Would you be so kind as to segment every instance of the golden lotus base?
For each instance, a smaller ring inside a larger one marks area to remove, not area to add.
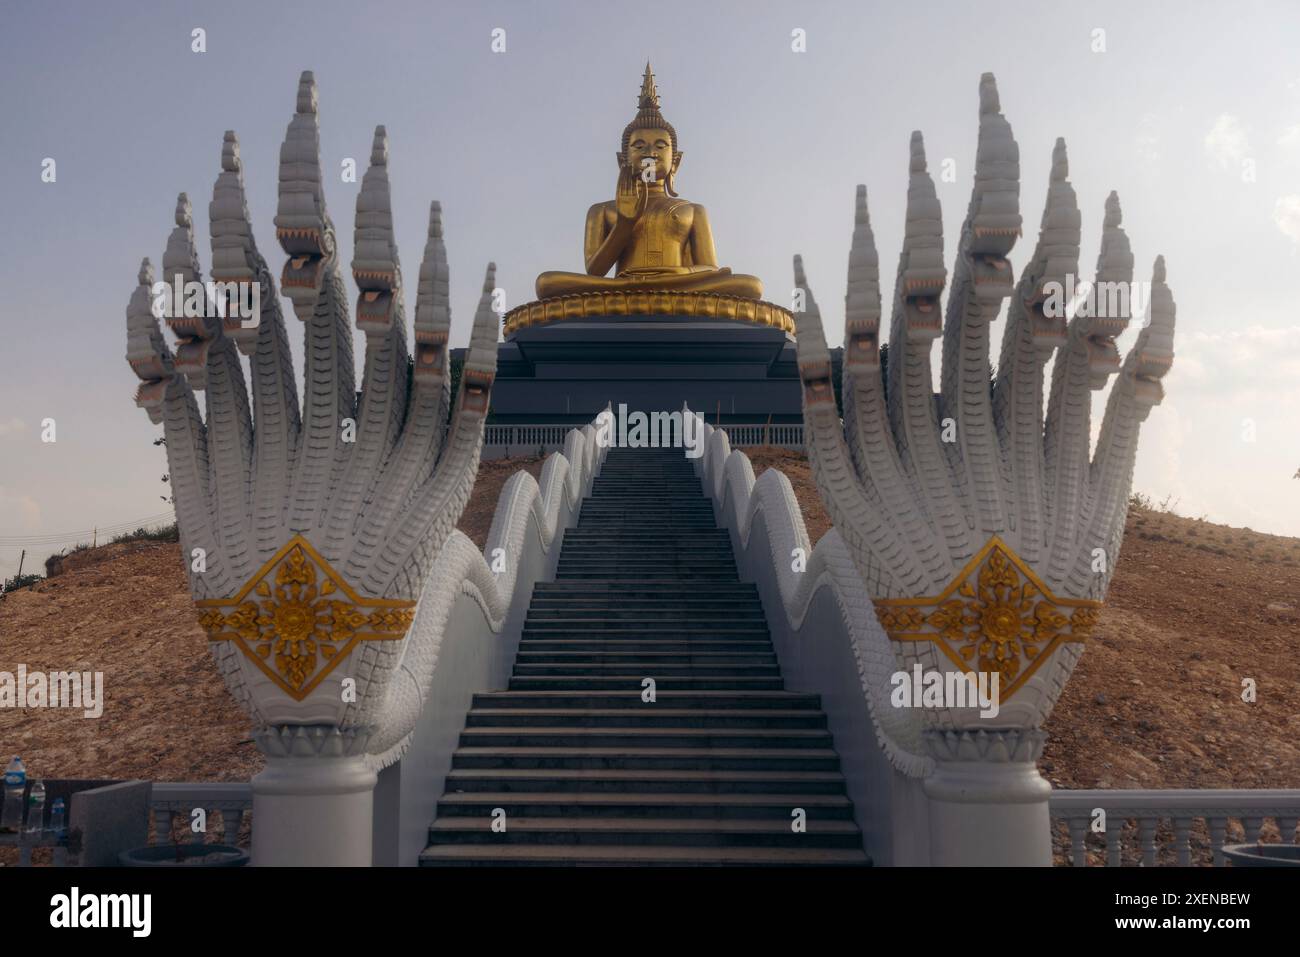
[[[199,600],[200,622],[210,641],[230,641],[279,688],[295,700],[303,700],[362,641],[403,639],[413,620],[415,601],[365,598],[358,594],[301,535],[295,535],[231,598]]]
[[[878,619],[891,641],[933,641],[954,665],[968,673],[999,673],[999,700],[1006,701],[1023,685],[1062,642],[1083,642],[1092,634],[1102,603],[1096,600],[1056,598],[1038,576],[997,536],[993,536],[938,596],[874,601]]]
[[[788,310],[768,302],[715,293],[661,290],[649,291],[630,290],[573,294],[529,302],[507,312],[504,318],[504,335],[509,336],[521,329],[565,320],[617,316],[664,315],[736,320],[779,329],[792,335],[796,332],[793,317]]]

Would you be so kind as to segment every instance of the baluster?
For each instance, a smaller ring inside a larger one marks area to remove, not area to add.
[[[1190,837],[1193,822],[1191,818],[1182,816],[1175,816],[1173,820],[1177,866],[1184,867],[1190,866],[1191,862],[1190,843]]]
[[[1222,848],[1225,842],[1227,825],[1227,819],[1222,817],[1212,817],[1207,819],[1207,826],[1210,834],[1213,853],[1213,866],[1223,866]]]
[[[1108,817],[1105,834],[1107,859],[1106,866],[1111,867],[1121,867],[1121,862],[1122,829],[1124,822],[1121,818],[1113,828],[1111,823],[1113,819]]]
[[[222,807],[223,827],[223,842],[229,845],[237,846],[239,833],[242,823],[244,811],[242,805],[227,805]]]
[[[173,812],[169,809],[163,808],[154,808],[154,814],[156,843],[163,844],[170,843],[170,839],[173,816]]]
[[[1242,822],[1245,834],[1245,839],[1246,843],[1256,843],[1258,842],[1263,822],[1263,817],[1243,817]]]
[[[1142,856],[1142,866],[1151,867],[1156,866],[1155,835],[1158,823],[1158,818],[1144,817],[1138,819],[1139,842]]]
[[[1087,867],[1087,851],[1085,841],[1088,823],[1088,818],[1068,818],[1067,825],[1070,833],[1073,861],[1073,867]]]
[[[1297,825],[1300,821],[1295,817],[1277,817],[1276,821],[1280,834],[1281,843],[1286,844],[1291,844],[1295,842]]]

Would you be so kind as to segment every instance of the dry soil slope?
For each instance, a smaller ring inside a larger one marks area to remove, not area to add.
[[[1049,723],[1050,742],[1042,763],[1045,774],[1059,787],[1300,787],[1300,541],[1220,526],[1148,510],[1134,510],[1102,625]],[[157,780],[245,780],[261,766],[243,714],[230,700],[210,664],[203,634],[196,624],[175,544],[138,543],[98,549],[65,575],[0,599],[0,670],[77,668],[105,672],[107,706],[101,719],[87,721],[68,711],[0,712],[0,751],[22,753],[32,773],[44,776],[145,777]],[[540,460],[485,464],[461,527],[482,546],[501,486],[521,464],[537,475]],[[756,471],[777,466],[790,476],[815,541],[829,526],[804,459],[795,453],[758,449],[753,455]],[[1242,679],[1253,678],[1259,690],[1254,704],[1241,700]]]

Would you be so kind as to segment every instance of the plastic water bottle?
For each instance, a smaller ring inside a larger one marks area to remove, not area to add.
[[[34,780],[29,793],[26,823],[26,832],[31,835],[40,836],[43,829],[46,798],[45,786],[41,780]]]
[[[21,830],[23,821],[23,799],[26,781],[26,770],[20,757],[15,755],[5,770],[3,782],[4,786],[3,808],[0,812],[0,831],[17,833]]]
[[[66,818],[65,803],[63,797],[56,797],[51,806],[49,829],[51,836],[60,840],[64,838],[66,829]]]

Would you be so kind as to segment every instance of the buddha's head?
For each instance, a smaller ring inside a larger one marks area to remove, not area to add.
[[[651,69],[647,62],[639,100],[638,113],[623,131],[621,150],[616,156],[620,168],[628,166],[639,176],[651,160],[654,164],[654,180],[663,184],[667,194],[675,196],[674,179],[683,155],[677,148],[678,139],[675,131],[662,115]]]

